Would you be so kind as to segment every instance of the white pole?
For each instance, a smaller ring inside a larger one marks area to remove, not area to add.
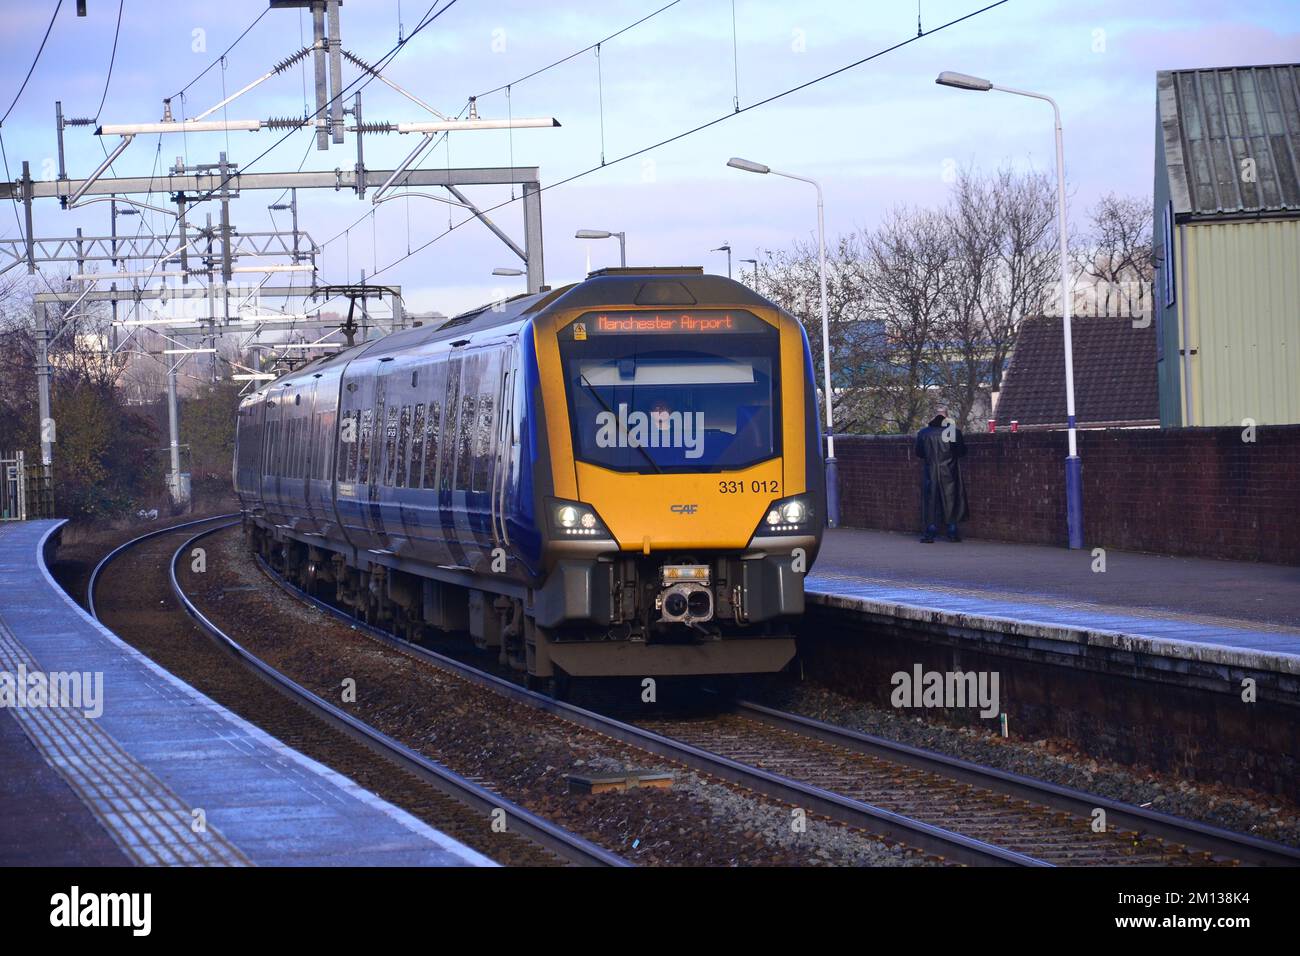
[[[810,178],[773,169],[765,165],[734,157],[726,165],[746,171],[762,174],[772,174],[812,184],[817,193],[818,247],[824,386],[824,399],[827,436],[827,452],[825,462],[827,525],[832,528],[838,527],[840,518],[837,467],[834,450],[833,400],[829,336],[823,190],[819,182]],[[755,277],[757,277],[757,262],[755,262]],[[730,274],[730,251],[728,251]]]
[[[992,89],[1043,100],[1050,104],[1054,113],[1058,204],[1059,247],[1061,278],[1061,296],[1067,415],[1068,453],[1066,464],[1067,531],[1070,549],[1083,548],[1083,513],[1081,463],[1078,453],[1072,341],[1072,322],[1069,289],[1068,239],[1063,134],[1060,110],[1054,99],[1043,94],[993,85],[989,85]]]
[[[1069,283],[1067,213],[1062,127],[1059,110],[1055,102],[1051,101],[1055,116],[1055,137],[1057,176],[1059,237],[1061,276],[1061,295],[1063,322],[1065,359],[1065,372],[1069,457],[1077,457],[1074,376],[1072,352],[1072,322]]]
[[[833,428],[833,406],[831,386],[831,371],[827,293],[827,282],[824,227],[824,207],[822,187],[814,182],[817,192],[817,207],[819,242],[819,276],[825,400],[828,457],[834,459]]]
[[[833,528],[839,525],[839,499],[837,473],[837,463],[834,451],[834,423],[827,285],[823,191],[819,182],[813,179],[771,169],[772,174],[809,183],[816,189],[819,251],[819,283],[822,335],[824,399],[827,440],[826,470],[827,518],[828,526]]]

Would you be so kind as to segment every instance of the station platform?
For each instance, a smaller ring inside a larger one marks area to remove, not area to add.
[[[263,732],[163,670],[90,617],[54,581],[45,566],[44,551],[61,521],[35,521],[0,525],[0,692],[22,677],[27,698],[0,698],[0,837],[0,865],[426,866],[493,865],[490,860]],[[90,675],[75,706],[43,706],[33,693],[33,675]]]
[[[1057,641],[1154,657],[1294,676],[1300,674],[1300,568],[1107,551],[1104,572],[1095,571],[1092,549],[1077,550],[972,539],[921,544],[916,535],[842,528],[827,531],[819,557],[806,580],[809,604],[974,633],[998,633],[1044,641]]]

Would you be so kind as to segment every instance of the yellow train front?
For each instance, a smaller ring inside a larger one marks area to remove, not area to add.
[[[234,479],[251,545],[294,583],[371,623],[417,639],[430,631],[460,632],[541,682],[571,677],[753,674],[779,672],[795,654],[789,624],[804,608],[803,578],[816,556],[825,516],[824,467],[808,343],[799,322],[739,282],[684,269],[604,270],[581,282],[469,311],[434,328],[414,327],[306,364],[245,398],[239,411]]]
[[[783,669],[795,653],[789,622],[804,610],[803,579],[819,548],[825,513],[824,465],[811,360],[804,329],[795,319],[742,284],[693,269],[605,270],[557,297],[532,320],[543,418],[540,463],[534,473],[546,521],[542,559],[544,582],[533,594],[527,668],[535,676],[668,675],[771,673]]]

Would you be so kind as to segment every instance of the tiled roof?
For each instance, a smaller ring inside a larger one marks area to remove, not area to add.
[[[1157,73],[1158,114],[1175,215],[1186,217],[1300,215],[1300,64],[1168,71]]]
[[[1159,422],[1155,324],[1135,329],[1131,318],[1095,317],[1074,317],[1072,327],[1077,421],[1079,425]],[[1063,324],[1059,317],[1033,317],[1023,320],[1008,370],[1003,380],[995,415],[1000,424],[1015,420],[1025,425],[1063,424],[1067,421],[1065,400]]]

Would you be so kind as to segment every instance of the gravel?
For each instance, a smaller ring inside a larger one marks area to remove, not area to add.
[[[1300,846],[1300,808],[1282,798],[1219,785],[1196,784],[1148,769],[1097,760],[1081,753],[1067,741],[1048,739],[1021,741],[965,728],[956,728],[863,703],[811,682],[770,685],[754,697],[756,702],[848,728],[1113,799],[1294,846]]]
[[[207,615],[253,652],[325,698],[339,702],[344,679],[356,681],[356,702],[348,705],[357,716],[452,769],[636,863],[656,865],[917,865],[929,862],[915,852],[892,847],[873,835],[809,816],[804,833],[791,826],[791,807],[691,772],[685,768],[471,684],[379,642],[321,612],[293,600],[259,571],[235,530],[207,538],[207,573],[183,573],[182,583]],[[672,789],[639,788],[596,795],[569,792],[567,774],[630,769],[674,773]]]

